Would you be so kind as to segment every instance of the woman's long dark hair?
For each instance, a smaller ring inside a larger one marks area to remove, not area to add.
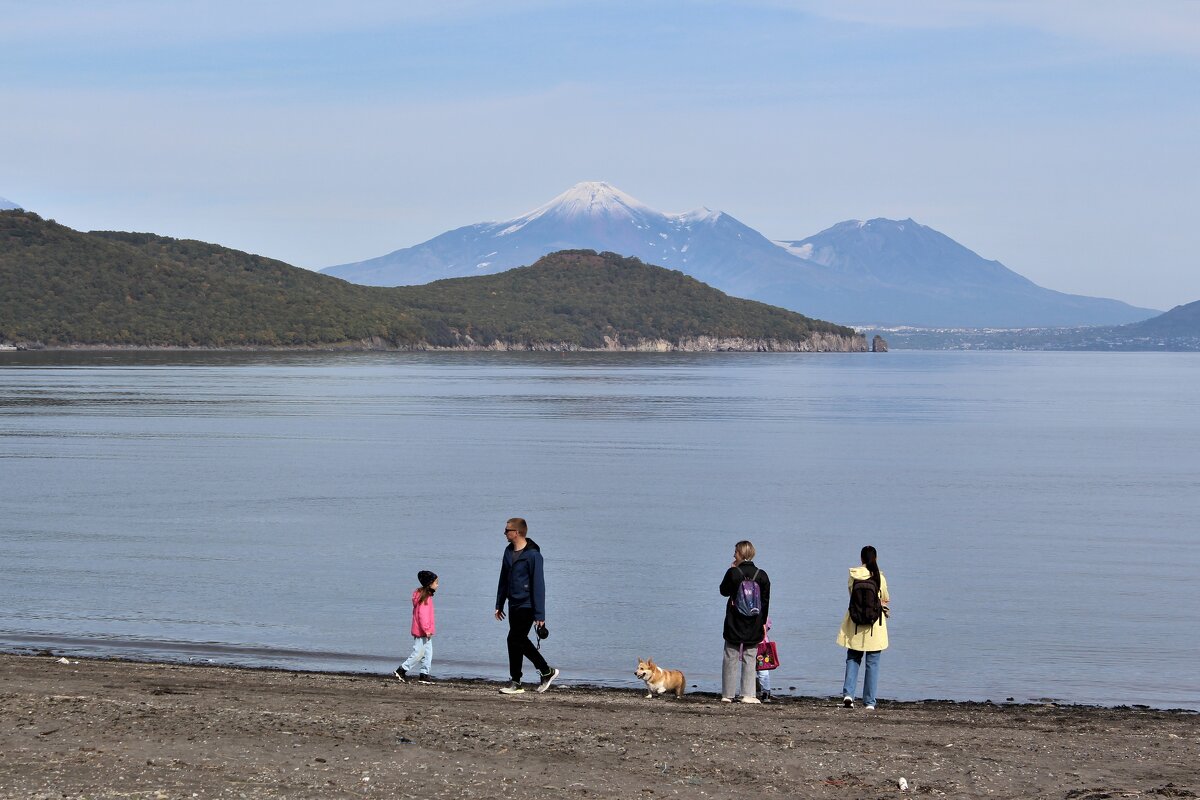
[[[418,598],[417,605],[425,604],[433,595],[435,590],[427,586],[423,586],[418,588]]]
[[[882,586],[879,569],[877,563],[877,551],[873,546],[867,545],[862,548],[860,554],[860,558],[863,565],[867,567],[873,580],[878,586]]]

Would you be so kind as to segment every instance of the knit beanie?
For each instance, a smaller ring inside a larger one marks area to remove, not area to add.
[[[424,588],[428,588],[438,577],[434,572],[426,570],[420,570],[417,575],[420,585]]]

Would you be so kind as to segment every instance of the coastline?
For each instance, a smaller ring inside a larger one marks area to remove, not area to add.
[[[589,348],[570,342],[494,342],[488,345],[474,343],[450,346],[439,346],[424,342],[399,345],[380,339],[305,345],[243,345],[209,346],[110,344],[87,343],[46,345],[30,342],[18,342],[4,352],[86,352],[90,351],[171,352],[195,351],[200,352],[565,352],[598,353],[640,352],[651,353],[685,352],[690,353],[713,352],[838,352],[872,352],[868,342],[863,335],[847,336],[817,332],[803,340],[764,338],[696,336],[673,341],[664,339],[641,339],[628,344],[606,336],[605,346]]]
[[[494,683],[458,679],[420,686],[381,676],[95,660],[0,654],[0,797],[386,797],[735,797],[751,793],[811,797],[864,798],[898,793],[902,776],[912,793],[944,797],[1195,797],[1200,795],[1200,769],[1193,757],[1200,740],[1200,714],[1130,708],[938,702],[882,703],[876,712],[843,709],[830,698],[785,698],[775,706],[723,705],[708,693],[646,700],[641,691],[556,684],[547,694],[498,695]]]

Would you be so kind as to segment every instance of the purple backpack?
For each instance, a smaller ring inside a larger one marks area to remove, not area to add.
[[[757,578],[760,571],[757,568],[753,578],[743,578],[733,598],[734,609],[740,614],[749,617],[755,617],[760,615],[762,607],[760,586],[757,582]]]

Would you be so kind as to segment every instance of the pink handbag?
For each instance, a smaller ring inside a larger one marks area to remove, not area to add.
[[[763,642],[758,645],[756,660],[756,670],[772,670],[778,668],[779,664],[776,642],[772,641],[765,634]]]

